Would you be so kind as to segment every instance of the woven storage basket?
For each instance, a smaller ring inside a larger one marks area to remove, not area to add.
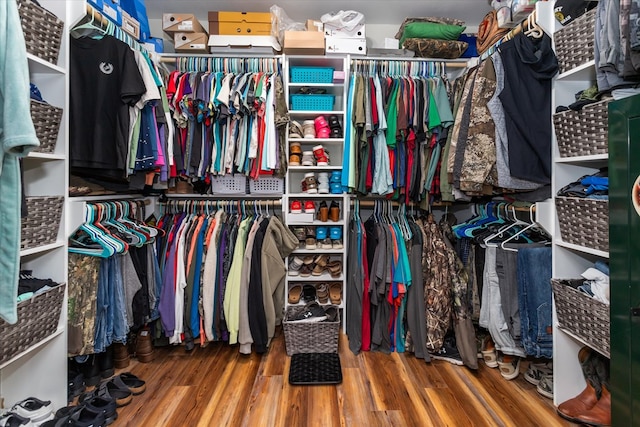
[[[247,179],[245,175],[239,174],[233,174],[235,175],[212,176],[211,187],[212,194],[247,194]]]
[[[30,108],[31,116],[40,145],[34,152],[51,153],[55,151],[56,144],[58,137],[59,129],[62,117],[63,109],[55,107],[49,104],[33,100],[30,100],[31,106]]]
[[[583,279],[573,279],[567,280],[551,279],[558,323],[559,328],[575,336],[604,355],[610,358],[610,321],[609,306],[576,289],[576,287],[583,283]]]
[[[0,319],[0,322],[0,364],[8,360],[41,341],[55,332],[57,328],[64,298],[65,285],[61,284],[28,300],[20,302],[17,307],[18,321],[13,326]]]
[[[64,26],[63,21],[57,18],[57,16],[36,4],[30,0],[17,0],[21,24],[23,30],[26,47],[26,51],[57,66],[57,64]]]
[[[52,197],[27,197],[26,199],[28,214],[27,218],[22,218],[21,235],[21,249],[25,249],[37,247],[47,244],[54,243],[57,239],[62,212],[63,202],[63,197],[56,196]]]
[[[312,323],[292,322],[287,320],[292,313],[296,311],[296,307],[289,307],[283,321],[283,327],[285,338],[286,351],[289,356],[300,353],[338,353],[338,341],[340,321],[330,322],[325,321]]]
[[[285,179],[271,176],[261,176],[256,180],[253,179],[249,180],[249,190],[250,194],[282,194],[284,190],[284,180]]]
[[[604,154],[608,153],[608,105],[611,99],[608,99],[584,106],[582,110],[578,111],[569,110],[554,114],[553,119],[560,155],[562,157],[571,157]]]
[[[555,200],[562,241],[607,252],[609,251],[609,223],[608,200],[598,200],[570,197],[557,197]]]
[[[559,73],[563,73],[589,61],[594,59],[594,34],[596,7],[575,20],[565,27],[557,31],[554,35],[556,54],[559,64]]]

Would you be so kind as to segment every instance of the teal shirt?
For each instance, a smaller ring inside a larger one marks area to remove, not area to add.
[[[18,158],[27,155],[30,150],[39,145],[30,115],[29,76],[25,42],[15,1],[1,1],[0,6],[0,141],[2,149],[0,153],[0,317],[10,324],[17,323],[17,293],[20,258],[20,217],[21,195],[19,164]]]

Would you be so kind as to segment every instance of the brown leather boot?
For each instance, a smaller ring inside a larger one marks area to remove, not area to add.
[[[579,417],[586,413],[594,407],[598,401],[595,389],[588,380],[587,382],[587,386],[579,395],[560,404],[557,409],[558,414],[562,417],[571,421],[578,422],[581,422]]]
[[[607,387],[603,384],[602,389],[602,393],[601,397],[595,405],[589,410],[577,417],[576,420],[582,423],[593,426],[611,426],[611,395]]]
[[[128,367],[130,362],[130,358],[127,346],[125,344],[117,342],[113,344],[113,348],[114,366],[118,369],[122,369]]]
[[[150,330],[146,327],[139,331],[137,335],[136,346],[136,356],[140,362],[145,363],[151,362],[154,358],[154,351],[151,336]]]

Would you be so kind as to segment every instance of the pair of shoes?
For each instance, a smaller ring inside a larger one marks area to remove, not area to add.
[[[442,347],[436,352],[430,353],[431,358],[439,360],[443,360],[456,365],[462,366],[463,364],[461,357],[456,345],[455,337],[451,336],[448,336],[444,338]]]
[[[294,226],[290,228],[298,240],[299,244],[298,245],[299,248],[304,248],[304,245],[306,237],[305,227],[301,226]]]
[[[300,166],[303,156],[301,146],[299,142],[291,142],[289,148],[289,166]]]
[[[304,264],[302,259],[297,256],[292,257],[294,258],[290,258],[288,266],[288,275],[291,276],[297,276],[300,274],[300,270]]]
[[[315,257],[313,261],[314,266],[311,274],[314,276],[318,276],[322,275],[327,268],[330,261],[329,255],[325,254],[322,254]],[[326,298],[328,298],[328,289],[329,288],[325,289],[326,293]],[[321,303],[324,301],[320,301]]]
[[[67,425],[96,426],[111,425],[118,417],[115,399],[105,396],[86,396],[85,401],[80,401],[78,405],[64,407],[57,410],[53,419],[47,423],[41,425],[45,426],[57,426]]]
[[[67,401],[70,402],[76,397],[85,391],[84,376],[80,368],[76,362],[74,358],[68,358],[68,371],[67,379],[68,377],[67,390]]]
[[[329,285],[326,283],[321,283],[316,286],[316,293],[317,299],[320,304],[327,304],[329,301]]]
[[[341,171],[332,171],[330,179],[330,193],[333,194],[342,194],[343,190],[342,191],[341,175]]]
[[[543,374],[540,379],[536,387],[537,392],[543,396],[553,400],[554,393],[553,395],[553,373],[548,374]]]
[[[327,319],[327,316],[324,309],[315,301],[313,301],[308,303],[300,310],[295,311],[291,313],[289,320],[290,322],[309,323],[321,322]]]
[[[314,156],[313,151],[304,151],[303,153],[302,151],[301,164],[303,166],[316,166],[316,159]]]
[[[308,213],[315,213],[315,205],[313,201],[305,201],[303,206],[301,201],[297,200],[293,200],[290,205],[290,213],[299,214],[303,212]]]
[[[314,194],[318,193],[317,183],[314,172],[306,173],[301,183],[301,189],[303,193]]]
[[[128,367],[130,362],[130,358],[128,350],[126,344],[122,343],[114,342],[113,347],[114,365],[116,369],[122,369]]]
[[[329,165],[329,161],[328,152],[324,149],[323,145],[317,145],[313,147],[313,155],[315,159],[315,162],[317,166],[327,166]]]
[[[293,120],[289,123],[289,138],[297,139],[300,138],[300,139],[304,137],[303,128],[301,124],[297,121]]]
[[[305,249],[316,249],[317,245],[316,234],[316,230],[314,227],[308,226],[306,227],[305,228],[305,235],[306,233],[305,242]]]
[[[504,354],[499,357],[497,362],[499,367],[500,373],[504,378],[508,380],[512,380],[518,377],[520,373],[520,367],[521,359],[519,356],[507,355]]]
[[[329,228],[324,226],[317,226],[316,229],[316,240],[318,249],[332,249],[332,242],[329,236]]]
[[[331,134],[331,130],[327,121],[324,116],[320,115],[314,119],[315,130],[316,138],[324,139],[329,138]]]
[[[342,138],[343,134],[342,130],[342,126],[340,124],[338,117],[335,115],[330,115],[328,119],[328,123],[330,128],[330,137],[333,138]]]
[[[315,125],[314,120],[304,120],[302,126],[303,138],[308,139],[315,139],[316,137]]]
[[[97,363],[101,378],[105,379],[110,377],[114,375],[115,371],[114,367],[113,352],[113,346],[111,345],[106,348],[104,352],[96,354],[96,363]]]
[[[552,375],[553,369],[552,362],[548,362],[544,363],[530,363],[524,375],[524,379],[528,382],[534,385],[538,385],[540,381],[543,376]]]
[[[338,226],[334,226],[336,227],[330,227],[329,230],[329,236],[332,242],[332,248],[335,249],[342,249],[343,247],[342,232],[342,228]]]
[[[322,201],[319,208],[318,213],[318,220],[325,222],[330,220],[337,223],[340,219],[340,204],[336,201],[332,201],[328,207],[326,201]]]
[[[487,367],[494,368],[498,367],[497,356],[497,352],[493,341],[490,335],[486,335],[482,341],[481,350],[482,357]]]
[[[324,309],[326,317],[325,322],[339,322],[339,311],[338,307],[331,305],[327,306],[325,306]]]
[[[0,425],[13,426],[33,425],[34,426],[39,425],[54,418],[53,407],[51,401],[43,401],[34,397],[29,397],[13,405],[8,413],[0,417]]]

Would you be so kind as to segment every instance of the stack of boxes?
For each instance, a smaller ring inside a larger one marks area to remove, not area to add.
[[[193,14],[165,13],[163,16],[163,31],[173,38],[174,42],[174,47],[176,52],[195,53],[208,53],[207,45],[208,43],[208,34]]]
[[[209,32],[210,34],[208,43],[212,50],[231,51],[238,49],[242,51],[250,48],[254,51],[261,50],[265,52],[278,51],[280,48],[275,38],[271,35],[272,25],[270,12],[250,12],[228,11],[210,11],[208,14]]]
[[[340,28],[314,20],[307,20],[306,27],[306,31],[285,31],[284,42],[284,53],[288,54],[303,55],[344,54],[366,55],[367,48],[366,43],[365,24],[363,23],[358,25],[353,29]]]
[[[325,45],[326,53],[339,54],[347,54],[366,55],[367,50],[365,28],[365,24],[361,23],[351,30],[344,28],[340,28],[327,24],[324,25]]]

